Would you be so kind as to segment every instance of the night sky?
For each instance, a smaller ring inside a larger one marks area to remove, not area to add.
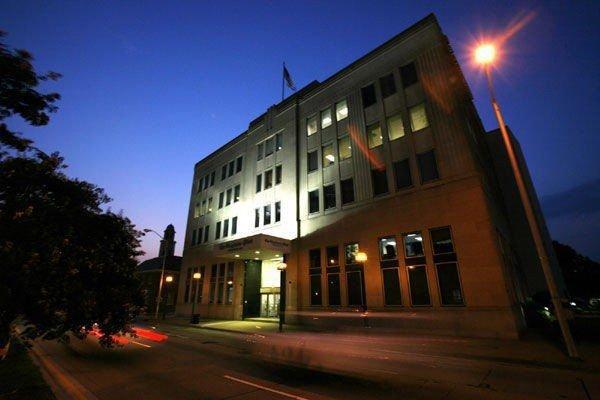
[[[599,137],[600,1],[518,1],[430,2],[422,1],[232,2],[112,2],[0,0],[0,28],[8,32],[7,44],[32,51],[39,71],[55,70],[65,77],[47,87],[62,94],[58,112],[47,127],[33,128],[17,122],[10,122],[45,151],[60,151],[69,165],[68,174],[100,185],[113,198],[112,211],[122,210],[140,228],[162,229],[171,222],[177,230],[177,253],[182,249],[194,163],[246,129],[249,122],[280,99],[281,65],[284,59],[298,88],[315,79],[321,81],[433,11],[437,16],[459,59],[486,129],[496,128],[485,83],[480,73],[471,65],[469,50],[477,38],[502,34],[514,22],[532,15],[533,19],[508,40],[501,56],[502,62],[495,73],[498,98],[508,123],[522,144],[553,237],[598,260],[600,254],[600,141]],[[157,237],[147,236],[142,245],[149,258],[157,255]]]

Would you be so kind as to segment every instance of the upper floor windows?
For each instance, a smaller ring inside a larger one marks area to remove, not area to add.
[[[307,125],[307,136],[309,136],[317,132],[317,116],[315,115],[308,118],[306,123]]]
[[[426,111],[425,103],[421,103],[409,108],[409,112],[411,124],[411,128],[413,132],[415,132],[428,127],[429,123]]]
[[[270,189],[273,185],[273,171],[274,170],[270,169],[264,172],[264,189]]]
[[[401,114],[397,114],[387,118],[387,124],[389,140],[391,141],[402,137],[405,135],[403,123],[402,119]]]
[[[354,189],[353,178],[349,178],[340,181],[341,197],[342,206],[343,205],[348,204],[354,202]]]
[[[335,158],[334,147],[332,143],[329,144],[322,147],[322,162],[323,168],[334,164],[335,160]]]
[[[258,144],[257,145],[257,161],[272,154],[277,151],[281,150],[283,147],[283,135],[281,132],[273,136]]]
[[[316,189],[308,193],[309,207],[309,213],[314,213],[319,212],[319,191],[320,190]]]
[[[338,146],[339,160],[341,161],[350,158],[352,155],[351,148],[352,150],[350,137],[347,135],[338,139]]]
[[[371,84],[361,89],[361,95],[362,99],[363,107],[366,108],[376,103],[377,101],[375,89],[375,86]]]
[[[233,160],[229,162],[228,167],[228,177],[230,177],[234,175],[235,171],[235,160]]]
[[[256,177],[256,193],[259,193],[262,189],[262,174],[258,174]]]
[[[243,156],[239,156],[236,160],[236,173],[238,173],[242,171],[243,165]]]
[[[336,207],[336,195],[335,184],[331,184],[323,187],[324,208],[325,210],[332,209]]]
[[[386,168],[384,167],[382,168],[375,168],[371,171],[373,190],[373,195],[376,196],[388,193],[388,186]]]
[[[226,164],[222,166],[221,173],[221,179],[222,181],[226,179],[227,177],[227,164]]]
[[[275,185],[277,185],[281,183],[282,181],[282,165],[277,165],[275,169]]]
[[[396,161],[393,164],[395,184],[397,190],[412,186],[412,179],[411,175],[409,159],[407,159]]]
[[[417,161],[421,178],[421,183],[425,183],[439,178],[439,176],[435,154],[434,149],[429,151],[421,154],[417,154]]]
[[[418,82],[418,77],[415,65],[414,63],[410,63],[400,68],[400,72],[403,86],[405,88],[413,84]]]
[[[256,178],[256,194],[262,190],[266,190],[271,188],[275,185],[281,184],[282,180],[282,165],[276,165],[275,170],[271,169],[265,171],[264,174],[258,174]],[[264,187],[262,186],[264,182]]]
[[[274,150],[274,139],[275,138],[271,137],[264,142],[265,153],[265,157],[269,156],[269,155],[273,154]]]
[[[262,215],[262,225],[269,225],[272,223],[277,223],[281,221],[281,201],[278,201],[273,204],[268,204],[261,207],[255,209],[255,213],[254,226],[256,228],[260,227],[261,223],[261,213]]]
[[[315,150],[313,151],[308,153],[307,156],[307,168],[309,173],[318,169],[318,152],[319,151]]]
[[[221,182],[230,177],[242,171],[243,167],[243,156],[239,156],[235,159],[230,161],[222,166],[221,171]],[[211,175],[211,187],[214,183],[214,175]]]
[[[200,192],[209,188],[210,187],[214,186],[215,182],[215,171],[212,171],[211,173],[204,176],[200,178],[197,182],[197,192]]]
[[[337,103],[336,103],[335,107],[336,111],[336,121],[340,121],[344,119],[348,116],[348,111],[347,100],[344,99]]]
[[[379,123],[377,123],[367,126],[367,135],[369,148],[373,148],[381,145],[382,143],[382,137],[381,128]]]
[[[379,78],[379,81],[381,90],[381,94],[383,98],[385,98],[391,95],[396,93],[396,88],[395,81],[393,73],[391,73],[383,77]]]
[[[241,186],[239,184],[234,187],[220,193],[219,196],[219,209],[223,208],[224,206],[228,206],[232,203],[238,202],[240,199]],[[209,198],[209,208],[211,211],[212,198]]]
[[[275,151],[277,151],[282,150],[283,146],[283,134],[281,133],[277,133],[275,136]]]
[[[419,257],[424,255],[423,246],[423,241],[422,236],[420,232],[415,232],[404,235],[404,249],[406,258],[415,257]]]
[[[323,129],[328,127],[332,125],[332,119],[331,110],[332,109],[328,108],[322,111],[321,112],[321,128]]]
[[[257,143],[257,161],[262,159],[263,157],[263,143],[259,143],[258,145]]]

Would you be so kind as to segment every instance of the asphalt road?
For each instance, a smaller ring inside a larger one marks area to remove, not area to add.
[[[392,341],[380,342],[371,338],[317,333],[260,334],[246,335],[183,327],[170,326],[166,328],[169,338],[160,343],[141,338],[133,339],[122,347],[111,350],[100,349],[94,337],[82,341],[74,340],[68,345],[52,342],[38,342],[35,346],[37,357],[63,391],[60,397],[95,399],[231,399],[239,400],[262,399],[468,399],[526,399],[545,398],[590,400],[600,379],[597,373],[524,365],[517,365],[482,360],[425,354]]]

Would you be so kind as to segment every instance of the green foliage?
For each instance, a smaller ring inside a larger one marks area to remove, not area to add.
[[[600,263],[596,262],[589,258],[580,254],[569,246],[553,240],[553,246],[568,289],[571,296],[586,299],[593,297],[600,297]]]

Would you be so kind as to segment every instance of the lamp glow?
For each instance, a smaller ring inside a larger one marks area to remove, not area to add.
[[[193,279],[200,279],[201,277],[201,273],[199,272],[195,272],[193,275]]]
[[[170,283],[173,281],[173,276],[166,276],[165,278],[165,282]]]
[[[357,254],[356,252],[355,260],[358,262],[366,262],[367,260],[367,254],[363,252],[358,252]]]
[[[483,44],[478,46],[475,52],[475,60],[480,64],[489,64],[493,62],[495,58],[496,54],[496,50],[493,44]]]

